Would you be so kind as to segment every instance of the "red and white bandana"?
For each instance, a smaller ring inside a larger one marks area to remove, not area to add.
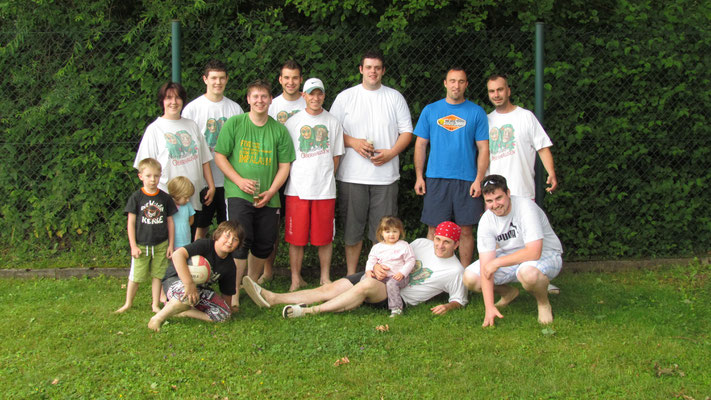
[[[455,242],[459,240],[461,232],[461,228],[456,224],[452,222],[448,221],[444,221],[437,226],[435,233],[435,235],[446,237],[451,239]]]

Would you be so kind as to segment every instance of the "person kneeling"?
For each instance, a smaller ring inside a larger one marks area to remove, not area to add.
[[[189,317],[211,322],[223,322],[230,318],[232,311],[230,307],[232,296],[236,294],[235,264],[231,254],[243,242],[244,230],[236,221],[225,221],[218,226],[211,239],[201,239],[175,251],[162,282],[168,301],[164,308],[154,315],[148,323],[148,327],[157,332],[166,319],[175,316]],[[194,255],[201,255],[210,263],[212,272],[207,282],[198,286],[194,283],[187,265],[187,260]],[[221,295],[216,294],[211,288],[214,283],[218,283]]]

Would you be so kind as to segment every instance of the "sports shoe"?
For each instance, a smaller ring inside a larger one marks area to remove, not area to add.
[[[397,316],[398,316],[402,315],[403,311],[403,310],[399,308],[394,308],[396,309],[392,309],[390,317],[393,318],[394,318]]]

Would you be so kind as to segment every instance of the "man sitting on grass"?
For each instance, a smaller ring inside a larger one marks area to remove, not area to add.
[[[411,243],[417,261],[414,269],[410,276],[410,283],[399,292],[405,305],[414,306],[444,292],[449,293],[449,302],[431,308],[432,313],[441,315],[451,310],[463,307],[467,304],[467,291],[462,282],[463,267],[453,252],[458,247],[461,228],[452,222],[446,221],[438,224],[433,241],[426,239],[417,239]],[[374,271],[376,278],[364,277],[364,272],[354,274],[317,288],[285,293],[275,293],[264,289],[246,275],[243,280],[243,287],[252,300],[260,307],[270,307],[277,304],[291,304],[283,308],[282,315],[286,318],[300,317],[309,314],[316,314],[326,312],[342,312],[357,308],[364,302],[387,307],[387,295],[386,286],[381,280],[387,276],[387,267],[376,263]],[[317,306],[307,307],[302,304],[326,302]]]
[[[485,308],[485,315],[483,326],[493,326],[496,318],[504,318],[496,308],[505,306],[518,296],[520,290],[507,284],[513,282],[520,282],[524,288],[534,296],[538,305],[538,319],[541,324],[547,324],[553,321],[552,309],[548,299],[548,285],[550,280],[557,276],[562,267],[562,244],[553,231],[545,214],[533,201],[525,197],[511,196],[505,177],[498,175],[489,175],[483,179],[482,192],[487,210],[482,216],[477,233],[477,245],[480,258],[465,269],[464,284],[471,290],[483,293]],[[494,305],[494,292],[501,296],[500,300]]]

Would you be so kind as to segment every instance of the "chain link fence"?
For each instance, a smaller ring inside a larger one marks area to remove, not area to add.
[[[546,83],[544,126],[552,140],[560,190],[545,199],[546,210],[566,249],[566,259],[677,256],[707,251],[711,237],[710,196],[704,189],[709,180],[711,132],[707,124],[709,95],[702,92],[711,79],[708,67],[711,50],[704,37],[683,47],[676,42],[624,32],[575,32],[548,27],[545,41]],[[8,267],[23,260],[53,257],[71,251],[89,265],[128,254],[123,209],[126,198],[139,184],[131,165],[144,128],[160,114],[155,99],[159,85],[170,79],[170,30],[167,26],[154,30],[103,32],[0,32],[0,81],[1,138],[0,211],[0,255]],[[213,57],[227,62],[230,78],[226,94],[247,110],[245,84],[257,78],[268,78],[279,95],[278,70],[285,59],[292,58],[304,65],[304,77],[318,76],[325,82],[328,108],[339,91],[361,82],[357,66],[364,49],[380,47],[386,55],[385,84],[400,89],[410,106],[414,123],[425,105],[444,97],[443,75],[450,66],[463,66],[469,73],[468,98],[491,112],[484,78],[494,72],[508,74],[515,104],[534,109],[534,33],[508,30],[461,33],[437,30],[421,30],[385,35],[368,28],[353,30],[293,30],[277,26],[270,32],[226,30],[183,30],[182,35],[182,81],[191,100],[203,93],[202,66]],[[418,222],[422,200],[413,193],[412,146],[401,158],[400,208],[411,238],[427,232]]]

